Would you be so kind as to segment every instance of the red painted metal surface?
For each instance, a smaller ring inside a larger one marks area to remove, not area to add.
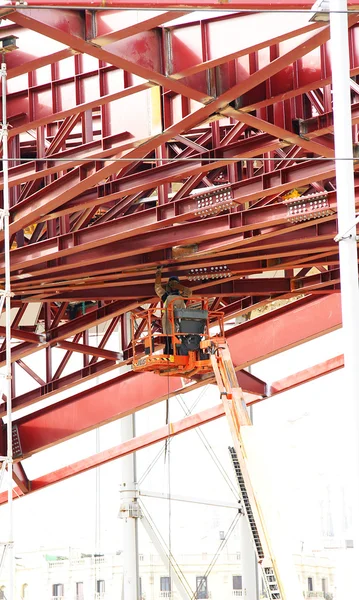
[[[294,388],[305,383],[308,383],[313,380],[336,371],[344,367],[344,358],[342,354],[324,362],[282,379],[271,384],[269,393],[271,396]]]
[[[308,21],[312,1],[285,2],[278,0],[216,2],[211,0],[179,2],[137,0],[96,2],[61,0],[53,5],[31,0],[24,6],[10,2],[1,8],[0,36],[16,34],[18,49],[7,55],[12,250],[11,259],[14,316],[12,321],[14,409],[33,406],[28,417],[17,420],[25,456],[166,397],[166,380],[155,376],[144,385],[131,374],[57,403],[56,393],[132,362],[124,315],[136,307],[157,302],[153,289],[154,271],[158,264],[164,265],[163,278],[174,273],[197,293],[207,295],[214,310],[223,310],[230,328],[227,333],[241,386],[262,396],[266,384],[240,369],[340,326],[340,286],[337,245],[333,239],[337,233],[329,26]],[[359,144],[359,15],[349,14],[353,142]],[[27,477],[19,465],[14,477],[24,493],[30,488]],[[310,372],[289,379],[284,385],[289,387],[311,379]],[[36,402],[54,396],[53,407],[38,412]],[[0,365],[5,359],[4,327],[0,326]],[[119,389],[125,389],[129,399],[120,407],[115,399]],[[313,378],[336,367],[328,365],[314,368]],[[123,356],[109,344],[117,334]],[[145,332],[146,323],[137,323],[137,339]],[[4,261],[0,252],[0,287],[3,283]],[[261,315],[275,301],[283,306]],[[356,196],[359,207],[359,176],[355,174]],[[25,390],[19,372],[32,382]],[[207,9],[234,10],[222,15]],[[39,486],[57,480],[51,474]],[[0,172],[0,205],[4,180]],[[180,379],[171,393],[183,388]],[[192,381],[191,390],[205,382]],[[245,320],[233,328],[235,317]],[[94,342],[94,328],[102,330]],[[260,335],[261,349],[253,343]],[[319,206],[317,192],[325,199]],[[82,358],[75,368],[74,356]],[[0,410],[4,415],[5,397]]]
[[[15,462],[14,467],[16,474],[18,487],[14,491],[14,500],[22,494],[31,493],[102,465],[131,453],[179,434],[212,421],[225,415],[223,405],[217,405],[200,413],[188,416],[179,421],[130,440],[107,450],[32,480],[25,485],[19,479],[18,473],[21,462]],[[323,376],[343,367],[343,357],[339,356],[273,383],[268,391],[268,397],[287,391],[298,385],[310,382],[319,377]],[[249,406],[264,400],[263,396],[258,398],[247,395],[246,401]],[[1,493],[0,498],[0,504],[7,503],[7,493]]]
[[[69,399],[16,420],[22,454],[14,458],[25,458],[48,447],[92,429],[98,425],[106,423],[151,405],[177,393],[182,389],[182,379],[173,377],[171,378],[161,377],[152,373],[136,373],[130,372],[88,391],[82,392]],[[336,294],[318,299],[306,298],[276,311],[272,314],[266,314],[231,329],[227,334],[230,351],[236,368],[240,369],[341,327],[340,296]],[[214,381],[214,379],[204,378],[186,389],[193,389]]]
[[[228,10],[232,9],[241,10],[269,10],[273,11],[288,10],[310,10],[314,4],[309,0],[297,0],[293,1],[283,0],[228,0],[224,4],[223,0],[182,0],[178,2],[167,0],[91,0],[29,0],[26,4],[30,7],[39,7],[43,6],[64,7],[88,8],[101,9],[108,8],[147,9],[185,8],[190,10],[199,9],[205,9]],[[16,7],[16,3],[10,0],[6,0],[3,5]],[[349,0],[347,5],[357,7],[357,2]]]

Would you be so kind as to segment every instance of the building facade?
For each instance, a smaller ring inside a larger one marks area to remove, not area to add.
[[[122,553],[99,555],[89,555],[73,550],[66,550],[57,551],[40,551],[16,555],[16,599],[21,600],[122,600]],[[242,580],[241,557],[240,552],[232,554],[223,553],[211,568],[214,556],[204,553],[200,555],[183,555],[178,558],[181,576],[191,598],[201,600],[230,600],[234,598],[247,596]],[[323,598],[327,600],[335,600],[334,568],[329,559],[314,554],[312,555],[295,555],[295,561],[303,592],[303,598]],[[181,600],[171,580],[168,569],[157,554],[139,554],[140,580],[140,600],[160,600],[164,599]],[[6,599],[6,587],[0,576],[1,597]],[[261,598],[266,598],[263,588],[260,592]]]

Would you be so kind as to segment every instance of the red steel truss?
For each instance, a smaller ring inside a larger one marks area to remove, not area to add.
[[[190,0],[180,3],[163,0],[28,1],[26,6],[4,1],[0,9],[0,37],[16,36],[18,49],[7,54],[11,224],[13,404],[16,495],[29,493],[168,437],[168,426],[30,482],[21,461],[49,447],[186,390],[192,390],[212,382],[212,378],[189,382],[127,371],[133,358],[125,314],[137,307],[157,303],[153,286],[155,265],[163,265],[163,278],[174,273],[197,293],[209,297],[214,310],[223,310],[228,327],[227,335],[238,378],[251,404],[344,366],[340,356],[269,386],[246,371],[247,366],[341,327],[338,247],[334,240],[337,230],[329,23],[309,21],[312,2]],[[359,137],[359,6],[349,2],[350,65],[354,151],[357,157]],[[173,435],[222,416],[222,408],[216,407],[172,425]],[[76,386],[114,370],[114,379],[78,393]],[[5,361],[5,323],[0,321],[0,365]],[[0,454],[6,454],[6,428],[4,424],[0,438]],[[4,278],[4,254],[0,256],[0,287]],[[1,397],[0,418],[6,415],[6,396]],[[147,324],[139,321],[135,335],[140,338]],[[115,333],[119,338],[119,349],[109,347]],[[359,207],[359,174],[355,173],[356,196]],[[50,406],[38,409],[38,402],[49,399]],[[57,400],[55,395],[68,390],[66,399]],[[24,416],[15,414],[25,407],[32,412]],[[0,173],[0,198],[4,182]]]

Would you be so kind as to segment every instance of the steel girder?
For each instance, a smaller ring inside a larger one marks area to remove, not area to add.
[[[8,103],[10,128],[11,262],[14,297],[12,321],[13,353],[13,409],[34,405],[29,417],[15,421],[24,456],[166,397],[163,379],[152,377],[136,404],[115,405],[115,394],[135,382],[140,391],[143,380],[130,374],[37,412],[35,403],[132,362],[125,324],[125,313],[142,304],[153,303],[153,275],[156,264],[165,264],[164,275],[175,272],[195,290],[210,297],[213,306],[224,311],[226,320],[257,315],[275,300],[284,306],[228,331],[240,384],[259,398],[282,388],[286,389],[341,366],[341,358],[274,385],[272,391],[242,368],[340,326],[338,255],[336,242],[336,205],[329,32],[327,23],[309,23],[307,13],[246,13],[189,15],[188,9],[203,8],[203,2],[188,2],[173,12],[171,2],[129,0],[127,6],[153,8],[153,12],[120,11],[114,0],[108,0],[111,11],[87,11],[84,3],[76,10],[38,8],[41,2],[2,7],[1,35],[17,35],[19,49],[8,55]],[[359,65],[359,37],[358,14],[349,14],[354,143],[358,143]],[[18,455],[14,477],[23,494],[111,459],[104,455],[30,483]],[[260,2],[231,2],[234,9],[310,9],[312,3]],[[296,197],[313,204],[318,192],[324,198],[325,210],[312,210],[294,219]],[[89,422],[81,409],[74,421],[70,411],[105,396],[109,402],[97,404]],[[113,332],[119,332],[123,356],[108,346]],[[178,427],[178,432],[213,417],[203,415]],[[19,370],[28,381],[29,390],[19,389]],[[258,331],[264,344],[260,351],[252,346]],[[89,332],[95,327],[104,328],[95,343]],[[224,4],[205,1],[206,7],[229,8]],[[180,380],[173,382],[172,394],[183,388]],[[0,346],[0,364],[5,360],[5,341]],[[144,332],[145,323],[138,323],[137,338]],[[275,346],[269,332],[274,326],[277,333]],[[41,437],[36,441],[36,426],[40,425]],[[3,259],[0,255],[0,279],[3,272]],[[120,447],[110,457],[122,456]],[[62,435],[51,429],[54,421]],[[192,389],[205,383],[197,380]]]
[[[84,459],[29,481],[26,476],[20,462],[14,462],[15,478],[17,486],[14,490],[14,499],[18,498],[25,494],[29,494],[102,465],[159,442],[215,420],[225,415],[223,405],[218,405],[199,413],[188,416],[181,420],[128,441]],[[282,380],[275,382],[268,391],[268,397],[272,397],[279,393],[287,391],[294,387],[308,383],[319,377],[335,371],[343,367],[343,357],[339,356],[314,366]],[[263,401],[263,397],[258,397],[248,394],[244,394],[248,406],[256,404]],[[0,504],[7,503],[7,493],[1,493],[0,498]],[[19,472],[23,474],[23,479],[18,474]]]
[[[166,378],[150,373],[141,374],[130,372],[96,387],[92,390],[83,392],[25,417],[19,418],[15,422],[18,439],[19,454],[15,458],[20,459],[89,430],[97,426],[121,417],[160,401],[179,392],[183,385],[180,378]],[[271,314],[266,314],[231,329],[227,334],[230,351],[237,370],[338,328],[341,324],[340,298],[337,293],[320,299],[302,299]],[[184,389],[192,389],[215,381],[208,377]],[[276,330],[276,336],[269,335],[274,326]],[[266,390],[262,387],[262,395],[266,395]],[[21,407],[15,399],[15,406]],[[247,387],[242,381],[242,387]],[[280,390],[278,383],[276,391]]]
[[[310,13],[313,3],[309,0],[296,0],[291,2],[286,0],[230,0],[229,3],[223,5],[223,0],[185,0],[181,2],[180,7],[186,10],[193,10],[212,9],[228,11],[228,10],[279,11],[297,11],[306,10]],[[45,7],[52,6],[58,8],[74,7],[79,9],[83,8],[100,9],[122,8],[127,9],[171,9],[178,8],[178,3],[173,0],[152,0],[148,1],[144,0],[91,0],[90,2],[86,0],[48,0],[30,0],[26,4],[30,7]],[[10,0],[6,0],[3,4],[10,7],[17,7],[16,3]],[[349,0],[348,4],[349,8],[357,9],[357,2]]]

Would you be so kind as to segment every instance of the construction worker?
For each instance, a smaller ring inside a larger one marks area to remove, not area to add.
[[[173,310],[176,308],[180,309],[185,307],[183,297],[190,297],[192,294],[192,290],[181,284],[177,276],[171,276],[168,281],[165,287],[163,287],[161,282],[162,270],[163,267],[159,266],[156,270],[155,287],[155,292],[160,299],[162,300],[165,310],[162,317],[162,326],[163,332],[166,336],[166,343],[164,353],[167,354],[172,354],[173,352],[171,336],[174,332],[172,329],[172,325],[166,308],[170,305]]]

